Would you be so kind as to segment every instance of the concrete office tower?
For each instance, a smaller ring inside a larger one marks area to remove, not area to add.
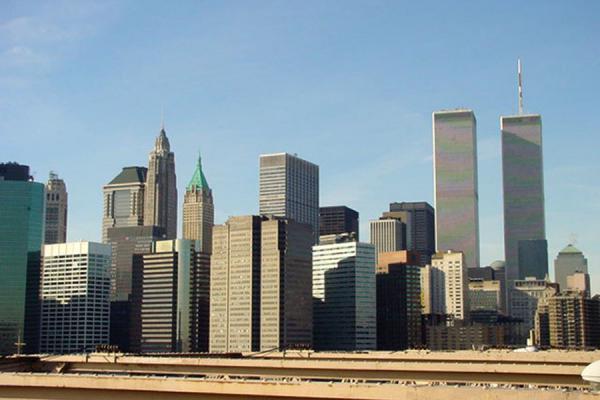
[[[310,224],[313,230],[314,243],[318,243],[319,237],[319,167],[294,155],[283,153],[260,155],[260,164],[259,211],[260,215],[273,215],[292,219],[298,222]]]
[[[505,266],[503,261],[498,260],[494,262],[489,266],[481,267],[468,268],[469,288],[474,287],[474,290],[486,292],[485,296],[489,299],[493,296],[490,292],[495,290],[495,286],[498,285],[498,293],[494,294],[499,296],[497,307],[496,309],[499,313],[506,314],[506,295]],[[470,293],[470,298],[476,297],[474,301],[470,301],[471,310],[476,310],[481,309],[479,297],[484,296],[481,292],[476,294]],[[485,304],[489,304],[486,300]]]
[[[297,346],[310,346],[312,325],[311,280],[311,246],[313,238],[312,227],[291,220],[275,217],[242,216],[229,218],[225,224],[215,226],[213,232],[213,250],[211,262],[210,352],[243,352],[285,348]]]
[[[386,252],[393,252],[407,249],[406,248],[406,224],[399,220],[394,218],[383,218],[370,222],[370,241],[375,247],[377,253]]]
[[[475,317],[475,313],[491,315],[497,315],[502,308],[502,302],[504,298],[503,293],[503,288],[498,280],[469,279],[468,290],[471,318]]]
[[[421,346],[421,303],[420,268],[416,263],[416,257],[408,252],[397,252],[393,253],[380,253],[376,278],[377,310],[377,350],[399,350]]]
[[[529,335],[529,331],[534,327],[535,315],[539,302],[558,293],[559,291],[558,285],[545,279],[541,280],[533,277],[529,277],[523,280],[516,280],[511,282],[512,288],[512,293],[510,301],[511,316],[523,320],[521,330],[515,339],[515,343],[525,343]]]
[[[35,182],[29,174],[29,166],[12,163],[0,163],[0,355],[21,352],[37,352],[39,339],[39,301],[40,255],[44,231],[44,184]]]
[[[45,229],[44,244],[66,243],[67,223],[67,219],[68,197],[65,184],[63,180],[59,178],[57,174],[50,172],[49,178],[46,187],[46,206]]]
[[[42,274],[40,295],[42,303],[41,314],[40,351],[44,353],[80,353],[93,351],[97,345],[108,344],[109,340],[110,278],[109,271],[111,263],[111,245],[91,242],[71,242],[62,244],[45,245],[43,252]]]
[[[545,231],[544,192],[541,115],[536,115],[501,116],[503,183],[505,256],[507,280],[523,279],[527,276],[534,276],[539,279],[543,279],[548,272],[547,257],[547,248]],[[524,257],[519,250],[529,252]],[[538,254],[532,258],[531,253]],[[525,245],[520,241],[528,241]],[[522,260],[524,265],[519,265]]]
[[[313,247],[313,285],[312,289],[314,305],[314,349],[319,350],[339,350],[343,351],[372,350],[376,349],[377,331],[375,261],[375,247],[371,244],[348,241],[341,237],[331,239]]]
[[[438,304],[443,301],[445,313],[453,315],[455,319],[464,320],[468,319],[469,314],[468,293],[468,275],[467,268],[465,264],[465,257],[463,253],[449,250],[445,252],[439,252],[432,256],[432,269],[439,270],[438,274],[431,277],[436,280],[443,278],[443,290],[444,294],[442,299],[441,290],[436,290],[432,301]],[[434,282],[432,286],[440,287],[442,282]]]
[[[434,173],[434,189],[436,228],[436,251],[456,250],[464,252],[465,262],[468,267],[480,267],[479,253],[478,185],[476,130],[476,120],[474,114],[471,110],[455,110],[433,112]]]
[[[197,251],[200,245],[199,241],[178,240],[164,240],[155,242],[151,252],[135,258],[134,274],[136,275],[134,293],[134,309],[139,308],[141,331],[140,350],[145,353],[164,352],[206,352],[208,348],[210,254]]]
[[[566,291],[574,291],[582,293],[588,298],[591,296],[590,279],[589,274],[582,272],[576,272],[571,275],[567,275],[567,282]]]
[[[165,229],[167,239],[175,239],[177,235],[177,194],[174,153],[170,151],[170,145],[163,125],[155,142],[155,146],[149,155],[149,162],[144,203],[144,225],[149,226],[158,226]]]
[[[122,170],[113,180],[103,187],[104,206],[103,213],[102,236],[102,243],[108,243],[108,229],[112,227],[123,227],[140,226],[144,225],[144,208],[145,184],[147,172],[147,168],[134,166],[132,167],[124,167]]]
[[[424,266],[430,263],[431,257],[435,252],[435,213],[433,207],[426,202],[397,202],[389,204],[390,213],[401,213],[406,216],[402,219],[407,225],[407,249],[417,253],[419,260],[419,265]]]
[[[112,249],[112,258],[110,271],[111,283],[110,298],[111,302],[110,317],[110,344],[115,345],[123,352],[140,352],[139,348],[135,347],[139,337],[141,328],[134,317],[139,315],[139,311],[134,312],[132,308],[133,286],[133,256],[149,253],[152,249],[153,242],[164,238],[164,229],[153,226],[132,226],[130,227],[117,227],[109,228],[107,232],[107,240]]]
[[[214,223],[214,209],[212,191],[209,186],[202,169],[201,158],[199,155],[193,176],[186,188],[183,207],[183,239],[198,240],[201,244],[201,250],[207,253],[211,253],[212,249],[212,231]]]
[[[335,234],[349,233],[354,235],[357,241],[359,240],[359,213],[351,208],[344,206],[330,206],[328,207],[321,207],[319,211],[320,225],[320,236]]]
[[[571,244],[570,244],[560,251],[557,256],[554,263],[555,271],[555,280],[559,285],[561,290],[567,287],[567,276],[579,272],[588,273],[588,263],[582,252]]]

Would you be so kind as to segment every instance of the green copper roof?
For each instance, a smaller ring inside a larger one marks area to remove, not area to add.
[[[201,156],[199,155],[195,170],[191,180],[187,186],[186,191],[191,191],[194,187],[196,190],[205,189],[209,189],[208,183],[203,173],[202,169],[201,160]]]
[[[566,254],[564,253],[571,254],[582,254],[582,252],[571,244],[570,244],[564,248],[564,249],[559,252],[562,254]]]

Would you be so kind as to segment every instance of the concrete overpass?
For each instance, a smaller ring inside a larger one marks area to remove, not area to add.
[[[150,395],[179,399],[224,399],[228,398],[267,399],[429,399],[443,398],[512,399],[600,399],[579,376],[586,365],[600,358],[600,352],[561,352],[517,353],[506,351],[468,352],[423,352],[320,353],[296,351],[296,352],[218,356],[175,356],[154,357],[114,354],[72,355],[6,358],[0,364],[0,398],[56,399],[85,398],[89,400],[110,398],[115,400],[145,398]]]

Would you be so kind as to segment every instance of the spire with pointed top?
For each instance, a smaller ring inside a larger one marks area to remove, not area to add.
[[[208,183],[202,170],[201,156],[199,152],[195,171],[186,189],[188,191],[196,190],[197,191],[204,189],[208,190],[210,189]]]
[[[521,115],[523,114],[523,97],[522,80],[522,76],[521,61],[519,57],[518,62],[518,110],[518,114]]]
[[[155,146],[155,151],[158,152],[170,152],[170,144],[168,139],[166,135],[166,132],[164,128],[164,121],[161,125],[161,129],[157,138],[156,137]]]

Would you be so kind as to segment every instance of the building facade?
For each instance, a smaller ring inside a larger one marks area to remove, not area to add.
[[[398,258],[387,257],[383,262],[381,255],[391,253],[380,253],[376,277],[377,313],[377,350],[399,350],[419,347],[421,343],[421,298],[420,275],[421,267],[414,263],[407,263],[407,258],[413,260],[417,257],[408,257],[404,254],[398,254]]]
[[[260,155],[259,214],[264,215],[271,215],[293,219],[298,222],[310,224],[313,230],[314,243],[318,243],[319,235],[319,169],[317,165],[290,154],[284,153]]]
[[[46,187],[45,229],[44,244],[66,243],[68,204],[68,196],[65,183],[59,176],[51,171]]]
[[[136,263],[142,262],[134,268],[136,274],[142,275],[135,280],[137,284],[134,308],[140,307],[140,351],[144,353],[195,352],[208,352],[210,255],[197,251],[201,244],[196,241],[178,239],[156,241],[151,252],[136,258]]]
[[[112,251],[110,274],[111,281],[110,296],[111,305],[110,314],[110,344],[115,345],[123,352],[135,352],[140,351],[138,346],[141,327],[138,320],[133,316],[139,315],[139,309],[134,312],[132,303],[133,297],[133,262],[135,255],[141,255],[151,252],[154,241],[164,239],[164,229],[153,226],[132,226],[130,227],[117,227],[109,228],[107,232],[107,241],[111,245]]]
[[[555,273],[555,280],[560,286],[561,290],[567,287],[567,276],[574,274],[576,272],[588,273],[588,263],[582,252],[571,244],[570,244],[560,251],[556,258],[554,263]]]
[[[540,240],[518,240],[518,278],[523,279],[526,277],[535,277],[538,279],[544,279],[548,273],[548,260],[547,241],[539,239]]]
[[[150,226],[157,226],[165,229],[167,239],[175,239],[177,235],[177,195],[174,153],[170,151],[170,144],[165,131],[164,126],[156,139],[154,149],[150,152],[146,183],[144,205],[143,225]]]
[[[467,320],[469,316],[468,289],[468,275],[464,253],[449,250],[445,252],[439,252],[432,256],[432,269],[440,271],[432,276],[433,282],[432,286],[438,288],[434,293],[432,301],[437,304],[441,303],[445,306],[439,308],[445,310],[444,314],[452,315],[456,319],[463,320]],[[443,285],[443,298],[440,288]]]
[[[111,245],[91,242],[73,242],[61,244],[44,245],[40,293],[42,306],[41,311],[40,348],[41,353],[52,353],[59,354],[94,351],[96,346],[109,343],[110,283]]]
[[[103,211],[102,234],[102,243],[108,243],[108,229],[112,227],[121,227],[144,226],[144,208],[145,184],[147,172],[147,168],[134,166],[132,167],[124,167],[120,173],[106,185],[103,188],[104,206]]]
[[[0,354],[12,354],[18,352],[36,352],[39,339],[39,302],[40,256],[44,232],[44,184],[35,182],[29,174],[29,166],[12,163],[0,163],[0,330]],[[25,343],[25,347],[15,346],[16,342]]]
[[[386,252],[394,252],[402,250],[406,250],[406,224],[400,220],[395,218],[382,218],[370,222],[370,241],[375,247],[377,253]]]
[[[354,234],[357,240],[359,240],[359,213],[351,208],[344,206],[330,206],[328,207],[320,207],[319,211],[320,227],[319,234],[320,236],[345,233]]]
[[[376,285],[375,270],[375,249],[373,245],[354,241],[341,241],[334,238],[329,242],[325,242],[313,247],[313,277],[312,294],[313,300],[314,346],[315,350],[338,350],[342,351],[365,350],[375,350],[377,343]]]
[[[478,188],[476,122],[474,113],[470,110],[455,110],[433,112],[434,174],[434,189],[436,230],[436,251],[456,250],[464,252],[465,262],[468,267],[480,267],[479,244]]]
[[[541,254],[534,259],[530,256],[520,254],[519,250],[543,253],[545,239],[545,225],[543,167],[542,136],[541,116],[536,114],[501,117],[502,159],[504,215],[504,232],[506,273],[507,281],[533,276],[539,279],[543,279],[547,272],[547,249],[545,257]],[[523,246],[519,241],[533,241],[539,241],[539,244],[531,244]],[[521,268],[520,259],[525,262]],[[533,266],[531,261],[537,261]],[[523,274],[518,270],[523,269]]]
[[[213,249],[211,265],[210,338],[210,352],[241,352],[298,347],[310,347],[312,340],[311,264],[311,247],[313,240],[312,226],[284,218],[269,216],[242,216],[229,218],[225,224],[215,226],[213,233]]]
[[[536,311],[540,302],[559,292],[558,285],[545,279],[537,279],[533,277],[529,277],[523,280],[516,280],[512,282],[512,289],[510,309],[512,316],[523,321],[522,326],[522,330],[516,342],[525,343],[529,335],[529,331],[534,328]]]
[[[183,238],[200,242],[202,251],[208,253],[212,252],[212,231],[214,223],[214,207],[212,193],[202,169],[201,158],[199,155],[193,176],[186,188],[183,206]]]
[[[403,220],[407,225],[407,249],[416,253],[419,258],[419,265],[424,266],[430,263],[431,257],[436,251],[435,244],[435,213],[433,208],[428,202],[396,202],[390,204],[389,208],[390,212],[401,212],[407,214]]]
[[[591,291],[590,278],[589,274],[582,272],[576,272],[567,276],[567,284],[565,290],[568,291],[573,291],[583,293],[586,298],[591,297]]]

